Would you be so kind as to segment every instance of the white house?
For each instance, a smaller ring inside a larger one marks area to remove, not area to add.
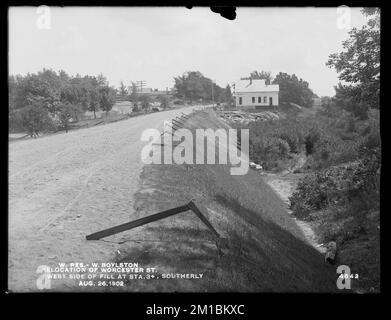
[[[273,106],[275,107],[279,105],[279,85],[266,85],[265,80],[263,79],[250,79],[248,80],[240,80],[235,83],[234,91],[233,95],[234,95],[237,108],[244,109],[261,109],[268,106]]]

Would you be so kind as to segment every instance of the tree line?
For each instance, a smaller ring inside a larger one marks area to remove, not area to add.
[[[174,78],[175,83],[174,87],[176,97],[192,102],[197,101],[209,102],[213,101],[218,102],[233,103],[233,98],[230,85],[229,84],[224,88],[222,88],[216,84],[210,79],[206,77],[199,71],[188,71],[182,75]],[[280,72],[273,78],[270,71],[254,71],[250,73],[249,78],[254,79],[265,79],[265,83],[268,85],[273,84],[278,84],[280,89],[279,96],[280,105],[288,105],[292,102],[304,107],[311,107],[313,103],[313,98],[317,97],[309,87],[309,83],[298,77],[294,74],[290,75],[286,73]]]
[[[365,8],[361,11],[368,19],[367,24],[360,28],[353,28],[349,33],[349,38],[342,43],[343,51],[338,53],[331,54],[326,64],[329,68],[334,68],[339,74],[340,83],[335,87],[336,93],[332,99],[325,97],[321,103],[331,110],[341,108],[352,113],[357,117],[361,119],[367,119],[370,109],[379,109],[380,105],[380,8]]]
[[[226,88],[222,88],[215,83],[210,79],[204,76],[201,72],[197,71],[189,71],[181,75],[174,78],[175,86],[174,84],[175,93],[175,97],[192,102],[213,102],[224,103],[222,102],[231,103],[232,101],[232,95],[230,86],[227,84]]]
[[[93,76],[71,76],[62,70],[58,72],[48,69],[44,69],[35,74],[9,76],[9,124],[11,130],[26,130],[31,137],[35,137],[41,132],[47,130],[56,130],[63,129],[67,131],[71,120],[78,120],[81,113],[88,111],[94,112],[94,119],[98,110],[109,112],[114,104],[116,96],[116,91],[113,87],[109,86],[108,82],[103,75]]]
[[[300,106],[305,107],[312,107],[313,103],[313,98],[318,96],[309,88],[309,83],[301,78],[299,78],[294,74],[290,75],[284,72],[280,72],[274,77],[272,76],[270,71],[258,71],[254,70],[256,71],[251,72],[249,78],[254,79],[264,79],[266,85],[274,85],[279,84],[279,104],[283,106],[286,105],[290,105],[290,103],[294,103]]]
[[[134,103],[133,111],[149,110],[152,100],[151,95],[139,93],[134,82],[128,89],[122,81],[118,89],[110,86],[106,78],[101,74],[97,76],[81,75],[72,76],[61,70],[57,72],[49,69],[45,69],[41,71],[24,75],[9,76],[9,125],[11,131],[24,130],[30,135],[35,137],[42,131],[68,130],[72,120],[78,121],[81,114],[87,111],[93,112],[96,119],[96,112],[102,110],[109,113],[117,98],[127,100]],[[233,104],[233,99],[230,84],[223,88],[218,85],[198,71],[189,71],[174,78],[174,97],[185,101],[206,103],[211,102]],[[266,79],[267,84],[280,84],[280,100],[282,104],[292,102],[305,106],[310,106],[313,93],[308,87],[308,83],[292,75],[280,73],[273,79],[270,72],[260,71],[255,71],[249,76],[254,79]],[[172,98],[168,95],[159,95],[156,99],[164,109],[169,108]]]

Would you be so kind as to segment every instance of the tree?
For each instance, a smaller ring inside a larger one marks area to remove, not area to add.
[[[224,89],[223,89],[216,84],[210,79],[203,76],[201,72],[195,71],[189,71],[180,76],[174,78],[175,83],[174,87],[175,91],[175,96],[179,98],[184,99],[190,100],[190,102],[197,101],[201,99],[204,101],[213,101],[211,100],[219,101],[219,98]]]
[[[96,82],[98,86],[108,86],[108,82],[106,77],[101,73],[96,77]]]
[[[345,95],[354,105],[352,111],[362,118],[367,116],[365,111],[363,115],[363,109],[368,111],[368,108],[379,108],[380,80],[380,8],[365,8],[361,12],[369,18],[367,24],[360,29],[354,28],[349,32],[349,38],[342,43],[344,51],[331,54],[326,64],[331,68],[335,68],[339,75],[339,79],[346,84],[339,84],[339,95]]]
[[[53,112],[56,104],[60,99],[60,93],[63,85],[57,74],[51,70],[44,69],[36,74],[28,74],[24,77],[18,76],[11,80],[14,86],[13,90],[14,100],[12,101],[14,109],[19,109],[31,104],[34,100],[40,100],[45,108],[50,112]]]
[[[100,105],[101,109],[105,111],[107,116],[108,113],[112,108],[115,103],[115,90],[109,86],[99,87],[100,101]]]
[[[48,69],[44,69],[34,74],[9,76],[9,118],[10,130],[27,130],[36,136],[43,125],[45,130],[49,128],[54,128],[52,119],[59,119],[65,127],[67,122],[71,117],[77,121],[80,113],[88,110],[93,112],[96,119],[96,112],[100,107],[107,112],[111,109],[115,101],[115,92],[113,88],[109,87],[107,79],[101,74],[97,76],[69,76],[65,71],[61,70],[57,72]],[[42,115],[44,121],[40,124],[37,119],[37,115]]]
[[[150,104],[150,100],[151,100],[149,96],[147,94],[143,94],[140,96],[141,106],[141,107],[145,112],[149,110]]]
[[[307,82],[300,78],[300,80],[295,74],[291,75],[281,72],[276,75],[275,79],[273,80],[273,84],[279,84],[279,101],[281,105],[289,105],[289,103],[294,103],[304,107],[312,107],[313,103],[313,97],[314,95]]]
[[[233,98],[231,90],[231,88],[228,83],[226,87],[224,90],[224,101],[230,104],[231,103]]]
[[[123,98],[127,96],[128,94],[128,92],[127,88],[123,82],[122,80],[120,83],[119,91],[119,95]]]
[[[89,91],[89,99],[88,110],[94,113],[94,119],[96,119],[96,111],[98,111],[100,107],[100,98],[99,93],[97,89],[93,87],[90,87],[88,93]]]
[[[139,100],[139,96],[137,88],[137,84],[133,82],[132,83],[132,88],[130,96],[130,98],[132,102],[137,104],[138,100]]]
[[[65,129],[66,133],[68,132],[70,120],[73,119],[77,118],[77,116],[80,111],[80,107],[76,105],[73,105],[69,103],[63,103],[65,104],[61,104],[58,108],[57,114],[61,124],[61,128]]]
[[[28,133],[31,137],[36,138],[39,134],[41,132],[52,127],[53,124],[48,112],[47,109],[38,103],[34,103],[20,109],[19,109],[21,121],[23,127]]]
[[[163,109],[168,109],[170,106],[170,101],[167,95],[161,95],[160,97],[159,95],[159,100],[160,104]]]
[[[11,76],[8,77],[8,101],[9,115],[12,116],[9,121],[12,125],[16,124],[17,119],[15,111],[16,109],[16,105],[18,86],[17,77],[11,75]],[[16,129],[17,125],[13,127]]]
[[[250,78],[253,79],[264,79],[267,86],[268,85],[272,82],[273,79],[271,75],[271,72],[266,71],[262,71],[258,72],[259,71],[254,71],[250,73]]]

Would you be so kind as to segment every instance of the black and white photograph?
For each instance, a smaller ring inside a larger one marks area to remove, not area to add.
[[[52,6],[14,6],[8,8],[8,293],[295,293],[372,294],[381,293],[380,268],[380,190],[381,165],[380,100],[381,8],[352,6],[308,7]],[[186,314],[244,314],[243,305],[165,308],[151,303],[144,314],[177,317]]]

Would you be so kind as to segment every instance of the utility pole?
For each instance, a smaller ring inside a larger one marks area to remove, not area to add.
[[[140,91],[141,92],[142,92],[142,88],[146,85],[146,81],[144,80],[139,80],[141,81],[136,81],[137,88],[138,86]]]
[[[213,108],[214,106],[214,87],[213,89],[214,85],[214,83],[212,80],[212,98]]]

